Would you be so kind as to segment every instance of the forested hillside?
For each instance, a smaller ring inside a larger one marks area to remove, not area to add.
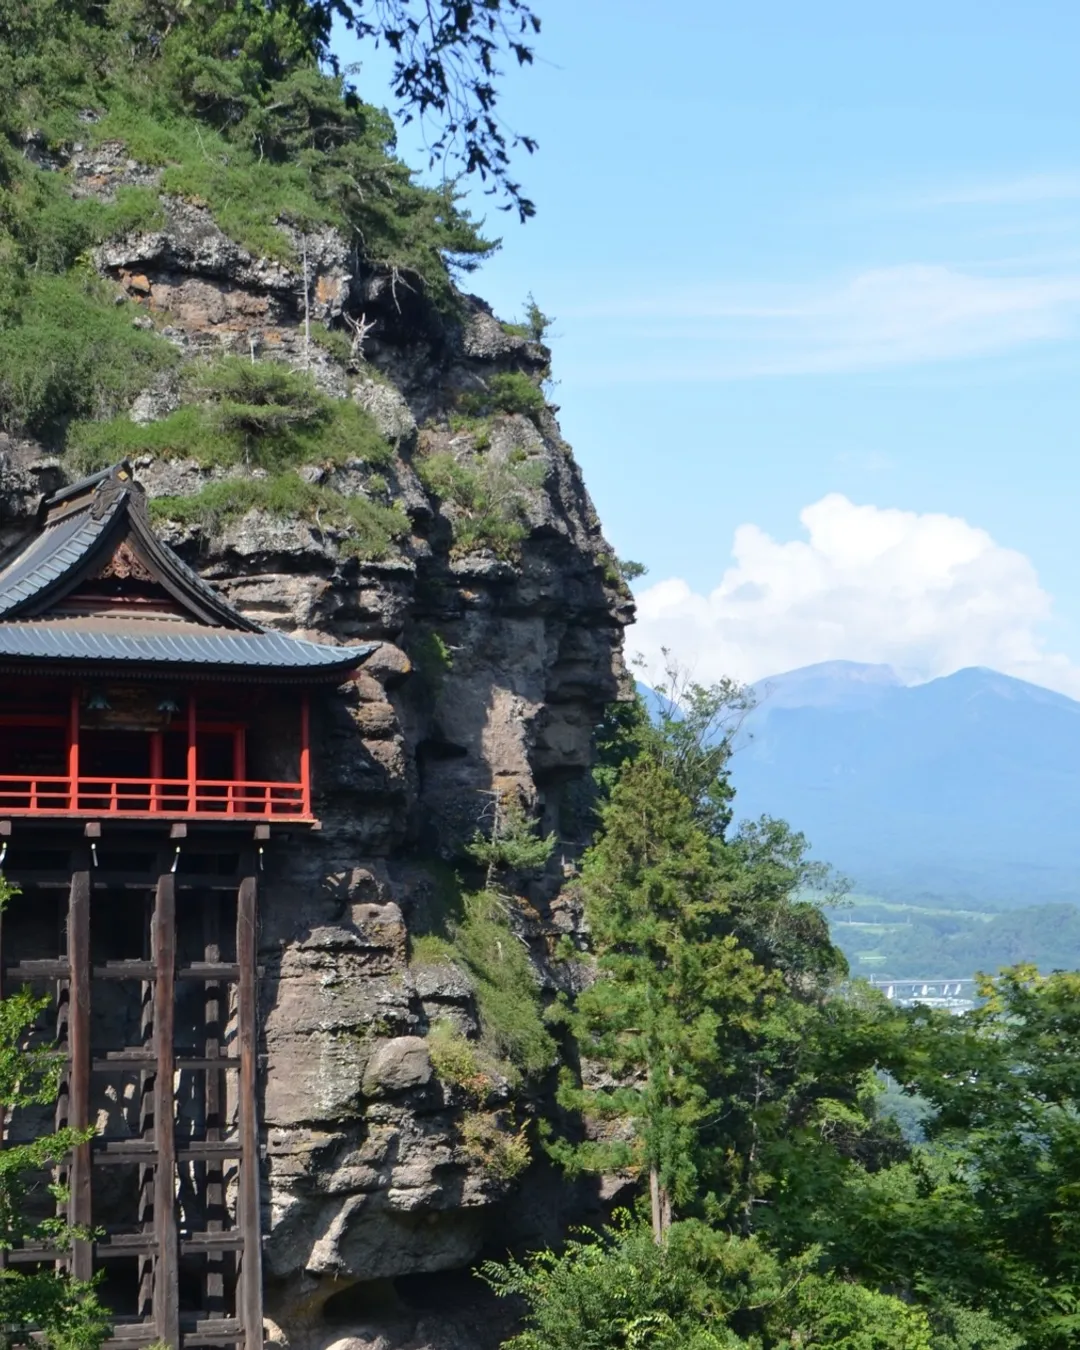
[[[997,913],[919,906],[854,895],[841,907],[827,910],[832,935],[847,957],[853,973],[864,976],[969,978],[977,971],[995,972],[1002,967],[1028,962],[1044,972],[1080,968],[1080,906],[1065,904],[1033,905]]]

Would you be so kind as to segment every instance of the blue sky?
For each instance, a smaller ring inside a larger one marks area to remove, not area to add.
[[[943,0],[885,7],[831,1],[731,4],[689,0],[669,11],[637,0],[535,0],[544,22],[537,66],[508,81],[506,120],[539,138],[540,152],[518,166],[540,214],[524,228],[476,198],[505,245],[470,284],[510,318],[529,291],[554,316],[555,399],[616,551],[649,564],[636,640],[651,655],[668,641],[705,676],[729,669],[747,679],[811,659],[889,660],[924,677],[971,662],[999,666],[1080,695],[1080,423],[1077,399],[1080,368],[1080,8],[1064,3]],[[368,53],[360,91],[382,102],[383,62]]]

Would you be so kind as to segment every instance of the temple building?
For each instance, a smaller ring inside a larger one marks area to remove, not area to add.
[[[0,565],[0,870],[19,891],[0,919],[0,973],[4,992],[25,984],[54,998],[46,1036],[62,1047],[66,1067],[56,1108],[56,1125],[97,1126],[96,1138],[74,1150],[63,1173],[69,1221],[94,1233],[67,1252],[23,1248],[5,1255],[26,1268],[63,1260],[80,1279],[101,1271],[103,1298],[115,1318],[114,1347],[262,1345],[256,965],[259,880],[288,836],[318,827],[313,808],[312,724],[322,695],[350,678],[374,648],[319,645],[267,630],[235,610],[154,534],[142,491],[125,462],[43,500],[34,530]],[[36,1122],[15,1113],[2,1126],[10,1139],[32,1135]]]

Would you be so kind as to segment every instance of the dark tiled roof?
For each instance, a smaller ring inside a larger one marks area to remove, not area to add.
[[[0,623],[0,660],[71,663],[87,661],[147,665],[194,665],[226,668],[249,667],[287,672],[306,670],[318,675],[349,671],[374,650],[374,644],[350,648],[318,644],[292,638],[276,632],[238,633],[207,629],[194,633],[192,625],[175,625],[182,630],[174,634],[165,631],[170,625],[152,625],[157,631],[151,634],[132,631],[136,625],[125,626],[125,631],[100,631],[89,625],[79,627],[58,622]]]
[[[215,668],[232,672],[242,668],[274,678],[302,677],[327,678],[353,670],[372,652],[374,646],[337,647],[298,640],[264,628],[234,608],[153,533],[146,512],[143,490],[132,480],[130,464],[121,464],[72,485],[42,502],[38,517],[38,532],[0,570],[0,661],[58,664],[94,663],[146,668],[155,666]],[[123,540],[128,540],[151,575],[181,611],[181,616],[136,617],[137,610],[95,615],[63,613],[55,607],[87,579],[97,576]]]
[[[87,510],[66,516],[42,530],[0,573],[0,619],[29,606],[38,595],[48,590],[85,559],[114,520],[120,504],[119,498],[98,520]]]

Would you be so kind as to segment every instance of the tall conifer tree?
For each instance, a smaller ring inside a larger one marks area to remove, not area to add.
[[[677,786],[670,769],[647,754],[624,770],[601,814],[601,837],[583,861],[582,883],[599,978],[578,999],[570,1019],[584,1058],[602,1063],[616,1084],[599,1087],[579,1086],[566,1076],[560,1097],[564,1105],[583,1110],[587,1117],[627,1120],[633,1123],[633,1139],[590,1143],[561,1151],[565,1161],[590,1170],[634,1166],[648,1173],[654,1236],[661,1242],[677,1207],[700,1197],[702,1171],[699,1144],[702,1125],[717,1108],[710,1087],[728,1069],[726,1027],[745,1024],[771,979],[725,930],[725,912],[709,838],[696,821],[692,804]]]

